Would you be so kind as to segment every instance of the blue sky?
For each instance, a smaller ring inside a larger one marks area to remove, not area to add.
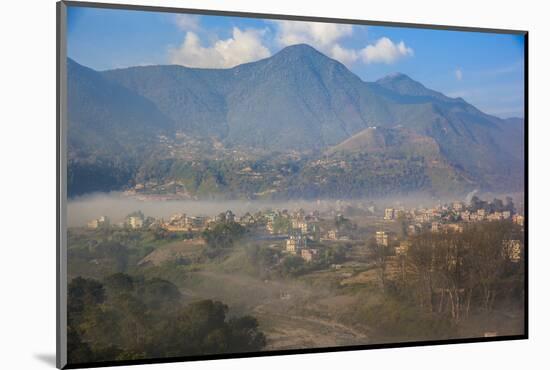
[[[524,91],[524,42],[522,36],[498,34],[373,26],[365,26],[256,19],[233,17],[185,15],[129,10],[99,9],[80,7],[68,7],[68,55],[79,63],[98,70],[102,70],[139,65],[164,64],[179,64],[191,67],[218,68],[229,68],[235,65],[268,57],[286,46],[298,43],[308,43],[327,55],[340,61],[365,81],[372,81],[394,72],[404,73],[428,87],[454,97],[461,97],[488,113],[503,117],[523,117]]]

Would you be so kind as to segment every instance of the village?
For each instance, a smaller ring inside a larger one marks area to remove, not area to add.
[[[286,254],[300,257],[306,262],[314,262],[327,245],[365,245],[368,240],[374,240],[377,245],[389,249],[391,255],[399,256],[406,255],[413,237],[421,233],[462,233],[469,224],[484,222],[509,221],[524,228],[524,216],[516,211],[511,199],[505,204],[496,198],[491,204],[475,198],[469,205],[462,201],[456,201],[427,208],[388,207],[379,209],[370,203],[349,203],[342,201],[334,209],[321,211],[316,209],[306,211],[302,208],[292,211],[285,209],[265,209],[253,213],[247,212],[239,216],[228,210],[215,216],[191,215],[176,213],[166,219],[147,216],[140,211],[129,214],[125,219],[117,223],[112,223],[106,215],[88,222],[88,229],[118,228],[136,230],[159,229],[171,233],[188,233],[199,239],[201,233],[219,223],[237,223],[247,229],[250,238],[261,240],[268,240]],[[521,258],[522,241],[513,239],[505,241],[503,246],[512,262],[519,262]]]

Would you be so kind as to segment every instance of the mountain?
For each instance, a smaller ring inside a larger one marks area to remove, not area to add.
[[[332,147],[327,150],[327,154],[342,154],[363,153],[370,154],[386,152],[390,151],[404,155],[418,155],[430,159],[441,155],[439,146],[435,140],[428,136],[418,134],[413,131],[401,127],[397,128],[369,127],[350,137],[337,145]]]
[[[97,72],[68,59],[67,64],[68,98],[69,146],[71,154],[81,152],[93,152],[97,155],[112,156],[113,152],[126,153],[133,155],[140,153],[147,145],[155,142],[157,135],[165,135],[172,134],[174,130],[174,123],[160,111],[154,103],[131,90],[124,87],[107,79]]]
[[[105,191],[118,189],[126,185],[133,176],[139,161],[154,152],[158,135],[173,135],[174,125],[151,101],[120,85],[106,79],[100,73],[67,59],[68,137],[68,168],[69,196],[77,195],[100,190]]]
[[[330,148],[326,151],[327,158],[334,160],[345,160],[349,162],[359,159],[359,163],[352,165],[355,172],[368,161],[382,163],[384,168],[407,163],[400,176],[402,182],[413,183],[421,179],[421,187],[415,189],[427,191],[435,188],[441,193],[462,193],[476,182],[467,173],[448,161],[435,139],[431,137],[417,133],[409,129],[401,127],[392,128],[370,127],[356,134],[337,145]],[[366,171],[370,171],[378,166],[367,166]],[[393,191],[400,191],[397,187]]]
[[[228,149],[271,153],[300,152],[311,156],[341,153],[342,148],[357,148],[359,153],[373,151],[400,151],[400,145],[388,145],[367,128],[385,129],[383,139],[394,137],[407,143],[412,149],[417,145],[431,154],[437,153],[438,163],[445,163],[446,169],[471,187],[502,191],[523,189],[523,125],[486,114],[459,98],[451,98],[429,88],[403,74],[394,74],[373,82],[363,81],[343,65],[307,45],[302,44],[287,47],[269,58],[227,69],[204,69],[179,66],[145,66],[98,72],[79,66],[72,75],[80,84],[76,89],[87,96],[81,99],[73,99],[74,109],[92,118],[85,120],[78,117],[76,125],[87,131],[83,136],[76,130],[69,135],[76,144],[85,145],[90,137],[108,138],[104,140],[91,141],[100,147],[105,143],[114,147],[129,141],[132,148],[135,140],[118,140],[125,137],[157,137],[161,134],[177,132],[190,140],[211,140]],[[412,155],[420,155],[421,149],[414,149]],[[154,147],[148,141],[141,146]],[[115,133],[106,135],[110,129]]]
[[[381,105],[377,102],[378,98],[363,88],[364,83],[340,63],[329,58],[307,45],[289,46],[270,58],[224,70],[215,70],[188,68],[177,66],[138,67],[104,72],[106,77],[133,90],[154,102],[172,119],[177,123],[180,130],[205,135],[215,134],[231,145],[253,146],[277,150],[300,149],[318,149],[335,144],[367,126]],[[366,109],[368,102],[371,108]]]

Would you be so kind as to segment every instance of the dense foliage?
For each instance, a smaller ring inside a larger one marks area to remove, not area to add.
[[[90,279],[76,278],[71,281],[68,288],[68,357],[71,364],[117,360],[123,360],[258,351],[265,346],[265,336],[259,331],[256,319],[250,316],[227,318],[228,307],[219,301],[204,300],[185,304],[176,286],[168,281],[157,278],[149,279],[118,273],[105,278],[102,282]]]
[[[206,242],[207,246],[204,251],[205,255],[211,258],[218,256],[223,253],[224,249],[226,250],[232,247],[234,243],[244,235],[246,229],[238,223],[231,221],[225,221],[223,222],[218,222],[211,228],[207,229],[203,232],[203,236]]]

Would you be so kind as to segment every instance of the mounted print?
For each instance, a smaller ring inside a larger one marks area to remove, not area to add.
[[[527,32],[294,16],[74,2],[58,2],[58,368],[69,368],[213,359],[527,338]]]

